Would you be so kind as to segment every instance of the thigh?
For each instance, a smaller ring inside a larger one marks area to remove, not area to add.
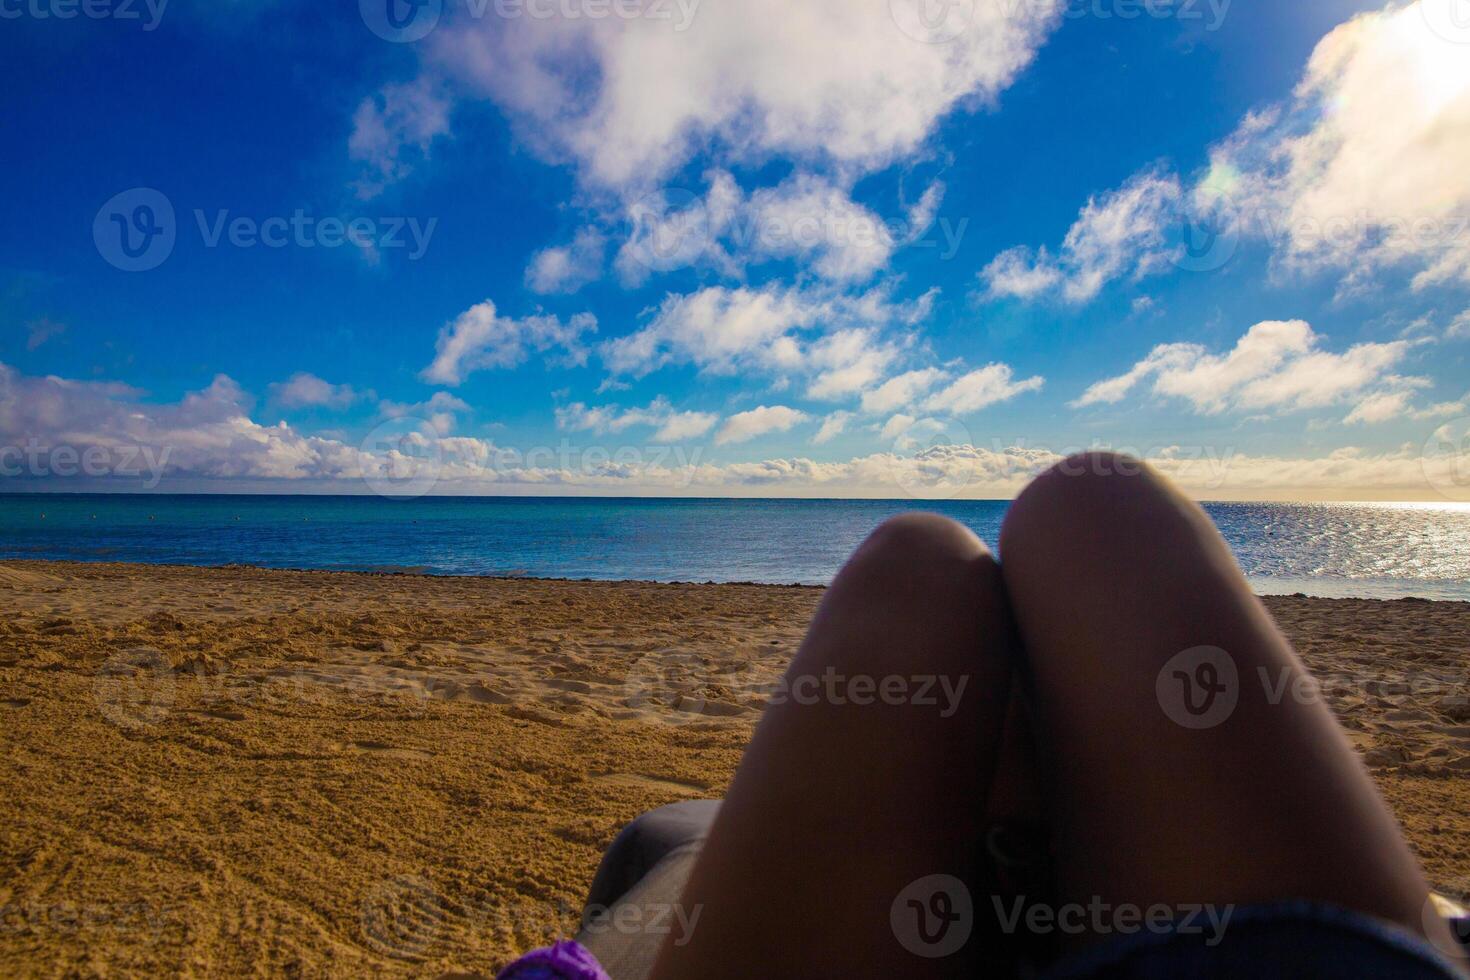
[[[1008,691],[1013,635],[995,561],[976,537],[956,523],[918,514],[889,521],[862,546],[830,587],[773,703],[768,707],[727,796],[682,901],[701,915],[691,940],[681,947],[665,946],[656,977],[962,975],[978,951],[969,946],[948,957],[927,959],[906,948],[889,923],[894,900],[915,880],[941,874],[963,878],[977,858],[986,787],[995,764]]]
[[[1127,458],[1093,454],[1070,460],[1038,479],[1012,506],[1000,540],[1004,577],[1024,647],[1055,841],[1059,901],[1137,904],[1247,903],[1286,898],[1313,899],[1358,909],[1420,931],[1427,888],[1393,818],[1327,707],[1318,700],[1276,696],[1301,682],[1306,670],[1250,589],[1206,515],[1151,470]]]

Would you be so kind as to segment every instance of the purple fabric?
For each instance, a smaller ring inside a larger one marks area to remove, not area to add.
[[[608,975],[589,951],[575,941],[567,940],[526,954],[503,969],[497,976],[496,980],[611,980]]]

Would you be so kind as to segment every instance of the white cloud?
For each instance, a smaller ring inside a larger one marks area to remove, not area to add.
[[[805,413],[785,406],[761,406],[729,417],[721,427],[715,438],[716,445],[722,445],[745,442],[771,432],[785,432],[809,418]]]
[[[822,313],[822,303],[810,301],[800,293],[769,286],[762,289],[711,287],[692,294],[667,296],[651,323],[634,333],[608,341],[601,346],[602,358],[613,373],[641,376],[669,363],[687,362],[717,374],[732,374],[741,369],[757,367],[776,371],[796,368],[802,357],[794,333],[812,328]]]
[[[1402,418],[1406,418],[1418,421],[1449,417],[1464,414],[1467,410],[1467,399],[1451,402],[1438,403],[1421,408],[1414,408],[1412,388],[1423,387],[1416,383],[1400,390],[1374,393],[1359,403],[1343,421],[1347,424],[1364,423],[1371,424]],[[1419,379],[1402,379],[1418,383]]]
[[[672,414],[662,421],[653,437],[653,441],[663,443],[699,438],[707,434],[718,420],[717,416],[711,413],[704,413],[693,411],[686,411]]]
[[[248,418],[250,399],[231,378],[219,374],[206,389],[187,394],[177,403],[159,405],[142,402],[142,392],[122,384],[73,381],[53,376],[30,377],[0,363],[0,446],[6,447],[6,466],[21,466],[21,472],[10,475],[68,476],[60,453],[71,454],[66,467],[78,472],[155,486],[159,477],[183,472],[218,479],[249,477],[292,479],[310,475],[334,477],[355,473],[355,453],[335,441],[302,436],[284,423],[265,427]],[[90,472],[78,459],[86,460],[90,451],[94,459],[105,459],[104,472]]]
[[[587,184],[607,187],[652,186],[703,148],[734,159],[759,160],[775,154],[860,171],[884,166],[921,148],[942,117],[954,110],[991,104],[1029,62],[1060,19],[1051,4],[975,4],[969,27],[946,44],[925,43],[904,33],[887,3],[853,4],[848,0],[748,0],[688,5],[687,23],[673,4],[673,19],[568,17],[559,12],[548,18],[454,17],[452,11],[422,46],[423,77],[454,88],[461,98],[490,98],[503,107],[526,142],[549,160],[574,160]]]
[[[336,409],[346,408],[362,397],[370,397],[372,393],[363,393],[346,384],[332,384],[308,372],[297,372],[283,382],[272,383],[269,387],[272,399],[284,408],[322,407]]]
[[[493,302],[487,300],[470,308],[440,330],[436,343],[436,358],[420,373],[424,380],[438,384],[457,385],[476,370],[515,367],[525,362],[532,352],[545,353],[559,349],[561,353],[552,358],[554,364],[583,365],[588,354],[581,336],[596,331],[596,318],[589,314],[577,314],[565,322],[552,315],[538,315],[517,319],[499,316]]]
[[[1015,246],[997,255],[979,274],[986,284],[989,295],[997,297],[1010,297],[1031,300],[1056,290],[1062,283],[1064,275],[1059,265],[1044,246],[1034,252],[1027,246]]]
[[[894,344],[882,339],[877,331],[869,328],[849,328],[836,331],[821,338],[810,346],[807,359],[808,365],[815,373],[807,389],[807,397],[820,400],[831,400],[853,395],[875,384],[900,355],[900,349]]]
[[[1180,247],[1168,235],[1182,192],[1178,180],[1173,176],[1148,170],[1131,178],[1123,187],[1089,200],[1068,232],[1056,257],[1043,247],[1035,252],[1022,245],[999,254],[980,274],[991,296],[1036,299],[1060,289],[1060,297],[1077,304],[1093,299],[1108,282],[1126,275],[1137,279],[1168,267]]]
[[[1044,385],[1044,378],[1037,376],[1020,381],[1013,380],[1013,369],[1005,364],[993,363],[962,376],[926,400],[924,406],[928,411],[959,415],[977,412],[991,405],[1006,401],[1027,392],[1040,390]]]
[[[942,182],[936,181],[930,185],[909,210],[907,216],[907,239],[912,240],[920,239],[932,225],[944,196],[946,188]],[[962,232],[963,224],[956,232]]]
[[[887,265],[894,251],[922,234],[932,222],[943,195],[943,185],[935,182],[901,218],[886,219],[852,199],[850,184],[808,172],[797,172],[773,187],[759,188],[747,196],[728,172],[716,169],[706,174],[707,189],[703,197],[673,192],[652,192],[625,206],[631,233],[619,251],[615,264],[625,284],[640,285],[653,271],[666,272],[677,268],[707,266],[727,276],[739,276],[752,264],[790,258],[825,281],[851,283],[867,281]]]
[[[604,363],[613,374],[640,377],[669,364],[690,364],[712,374],[758,373],[781,382],[796,377],[808,378],[808,397],[828,399],[855,393],[875,383],[901,353],[900,341],[887,338],[886,328],[913,325],[930,315],[933,293],[907,303],[894,303],[885,287],[853,295],[822,289],[783,288],[772,283],[759,289],[710,287],[694,293],[667,296],[646,327],[603,343],[599,350]]]
[[[831,413],[825,417],[818,431],[811,440],[814,445],[822,445],[842,434],[853,417],[853,413],[839,410]]]
[[[1232,244],[1236,237],[1264,239],[1274,250],[1278,273],[1340,272],[1344,291],[1364,288],[1376,273],[1394,267],[1411,273],[1415,289],[1470,280],[1470,131],[1470,56],[1434,31],[1421,1],[1353,17],[1319,41],[1293,94],[1283,102],[1247,114],[1230,137],[1210,149],[1210,167],[1185,193],[1176,177],[1149,168],[1085,208],[1057,254],[1020,247],[1000,253],[981,274],[991,295],[1034,299],[1058,289],[1072,303],[1091,299],[1107,281],[1127,275],[1137,278],[1166,268],[1183,243],[1169,241],[1175,214],[1211,227]]]
[[[618,252],[614,265],[625,285],[635,286],[644,282],[652,272],[666,272],[685,267],[711,265],[723,274],[734,275],[740,271],[737,262],[730,257],[721,241],[735,229],[743,236],[744,222],[736,223],[745,206],[745,196],[732,175],[723,170],[712,169],[704,176],[708,186],[703,198],[679,189],[651,191],[622,205],[622,215],[631,230]]]
[[[1377,270],[1398,265],[1415,272],[1415,286],[1455,280],[1470,282],[1470,126],[1470,59],[1464,46],[1450,43],[1433,31],[1421,3],[1412,3],[1353,18],[1327,35],[1316,48],[1292,97],[1281,105],[1249,116],[1231,138],[1212,150],[1210,171],[1195,193],[1202,205],[1234,208],[1243,232],[1269,237],[1286,268],[1310,272],[1333,267],[1346,273],[1349,286],[1359,285]]]
[[[385,85],[375,96],[362,100],[355,113],[348,147],[351,158],[362,166],[362,174],[356,184],[358,196],[364,199],[376,198],[386,186],[402,179],[412,171],[414,161],[428,158],[433,140],[449,133],[449,102],[430,79],[422,78],[409,83]]]
[[[1358,401],[1347,422],[1381,421],[1407,411],[1410,391],[1429,385],[1426,379],[1392,374],[1414,344],[1408,341],[1357,344],[1339,355],[1322,349],[1321,339],[1306,322],[1299,321],[1267,321],[1253,325],[1228,353],[1214,355],[1201,345],[1189,343],[1162,344],[1122,375],[1094,383],[1072,405],[1078,407],[1119,402],[1141,383],[1151,380],[1154,395],[1185,400],[1199,413],[1212,415],[1228,411],[1298,411]]]
[[[1401,391],[1376,392],[1367,396],[1355,406],[1343,420],[1345,424],[1365,423],[1370,424],[1385,422],[1408,415],[1410,411],[1411,392]]]
[[[403,403],[385,399],[379,403],[378,410],[381,417],[385,419],[411,418],[422,419],[428,422],[439,435],[447,435],[456,428],[459,413],[467,413],[472,410],[468,404],[450,393],[441,391],[435,393],[426,401],[415,403]]]
[[[779,258],[803,258],[817,275],[832,281],[864,281],[887,264],[896,242],[882,218],[850,199],[849,192],[820,177],[800,173],[776,187],[758,190],[751,196],[749,222],[756,235],[750,246],[757,254]]]
[[[712,429],[719,419],[715,414],[692,411],[675,411],[667,399],[660,397],[644,408],[620,408],[613,406],[589,407],[580,402],[556,408],[555,414],[558,427],[570,431],[591,431],[598,434],[618,433],[635,426],[649,426],[658,428],[652,438],[656,443],[666,443],[702,437]]]
[[[907,372],[891,378],[875,389],[864,393],[861,402],[863,411],[874,414],[883,414],[908,406],[946,377],[946,372],[936,368],[925,368]]]
[[[950,423],[943,419],[926,417],[915,420],[894,442],[894,450],[901,453],[915,453],[920,459],[928,459],[955,451],[961,448],[943,440],[954,438]]]
[[[91,448],[110,461],[135,460],[134,469],[113,469],[112,478],[154,485],[153,474],[171,480],[198,478],[197,487],[232,488],[239,481],[267,481],[286,488],[316,486],[341,492],[363,492],[362,474],[381,475],[395,467],[394,452],[366,452],[335,439],[306,435],[283,423],[264,427],[248,418],[248,397],[226,376],[172,404],[153,404],[128,385],[26,376],[0,363],[0,462],[9,474],[67,478],[59,448],[81,455]],[[881,452],[829,464],[797,457],[715,465],[679,449],[629,462],[583,457],[543,466],[529,465],[526,455],[473,437],[438,438],[441,461],[434,493],[609,493],[862,496],[925,495],[926,491],[983,498],[1011,497],[1036,473],[1059,460],[1065,451],[1031,447],[990,450],[968,445],[934,445],[913,453]],[[1138,452],[1196,496],[1220,499],[1313,498],[1443,499],[1433,488],[1461,486],[1462,457],[1453,452],[1424,452],[1415,445],[1380,454],[1348,446],[1324,456],[1291,458],[1163,447]],[[1460,445],[1461,427],[1440,432],[1447,447]]]
[[[1466,310],[1454,319],[1447,328],[1445,335],[1447,339],[1463,339],[1470,338],[1470,310]]]
[[[880,439],[889,442],[893,442],[909,431],[917,421],[914,416],[900,413],[891,417],[884,425],[880,431]]]
[[[573,293],[588,283],[596,280],[601,274],[605,241],[603,235],[594,228],[582,228],[568,245],[548,248],[536,253],[529,262],[525,276],[526,287],[539,294],[560,293]]]

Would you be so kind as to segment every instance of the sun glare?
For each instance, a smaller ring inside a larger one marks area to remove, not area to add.
[[[1430,115],[1437,115],[1447,107],[1463,100],[1470,91],[1470,51],[1453,44],[1448,44],[1435,33],[1429,20],[1420,8],[1420,3],[1398,13],[1394,27],[1397,41],[1406,51],[1406,59],[1418,85],[1423,104]]]

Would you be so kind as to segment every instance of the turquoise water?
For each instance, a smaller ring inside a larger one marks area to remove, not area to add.
[[[744,581],[818,584],[828,582],[842,561],[870,530],[886,517],[921,506],[911,501],[522,498],[424,498],[408,501],[369,496],[82,495],[0,494],[0,557],[215,565],[241,563],[271,567],[416,571],[431,573],[676,581]],[[1344,596],[1470,599],[1470,507],[1375,504],[1211,504],[1206,507],[1259,591]],[[993,543],[1008,504],[1000,501],[923,502],[922,506],[965,523]]]

